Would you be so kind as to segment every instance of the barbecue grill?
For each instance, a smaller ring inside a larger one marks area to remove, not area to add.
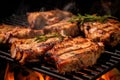
[[[119,70],[120,68],[118,67],[120,63],[120,44],[119,44],[114,48],[106,48],[105,52],[104,52],[98,60],[96,64],[92,66],[81,70],[77,72],[73,72],[68,74],[63,75],[61,74],[56,70],[51,69],[49,65],[47,66],[40,66],[39,63],[35,63],[35,64],[31,66],[25,65],[26,68],[29,68],[33,70],[37,71],[41,73],[43,73],[50,76],[57,78],[55,79],[66,80],[94,80],[98,78],[115,67],[117,67]],[[27,16],[22,14],[23,15],[19,15],[13,14],[13,15],[6,19],[6,17],[4,20],[3,18],[1,23],[9,24],[11,25],[15,25],[28,26],[27,20]],[[9,49],[7,49],[1,48],[0,51],[0,58],[5,60],[5,61],[9,62],[13,64],[17,64],[17,65],[21,66],[20,64],[10,57]],[[59,7],[58,5],[57,7]],[[76,12],[77,14],[77,11]],[[83,12],[84,14],[84,11]]]
[[[120,61],[120,48],[119,50],[120,45],[118,44],[116,47],[112,48],[108,47],[110,48],[107,47],[105,51],[98,60],[96,64],[91,67],[86,68],[81,70],[78,72],[71,72],[73,73],[63,75],[57,72],[59,71],[55,70],[51,70],[50,66],[40,66],[39,63],[35,63],[35,64],[31,66],[30,64],[29,67],[26,65],[24,66],[26,67],[44,74],[54,77],[58,79],[65,80],[72,80],[70,79],[75,80],[94,80],[98,78],[102,75],[104,74],[115,67],[117,67],[119,65]],[[3,21],[2,23],[13,25],[29,26],[28,25],[27,20],[25,19],[27,19],[25,15],[13,15],[8,18],[4,20]],[[9,48],[8,50],[4,49],[1,49],[0,52],[0,58],[1,58],[8,61],[21,66],[20,64],[10,57]]]
[[[48,67],[50,66],[40,66],[39,63],[33,65],[28,67],[26,64],[25,68],[26,67],[31,69],[45,74],[56,78],[62,80],[72,80],[70,79],[75,80],[94,80],[98,78],[102,75],[104,74],[115,67],[117,67],[119,65],[120,61],[120,49],[117,49],[120,47],[119,44],[116,48],[111,51],[109,50],[107,50],[103,53],[99,59],[96,64],[91,67],[86,68],[81,70],[77,72],[75,72],[68,74],[64,74],[66,75],[59,74],[57,70],[50,70],[52,69]],[[12,62],[13,63],[21,66],[21,65],[11,58],[9,53],[8,51],[4,51],[0,50],[0,58],[1,58],[8,61],[8,62]]]

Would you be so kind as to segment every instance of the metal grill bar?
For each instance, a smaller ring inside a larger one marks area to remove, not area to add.
[[[53,71],[48,71],[49,68],[47,68],[43,66],[39,67],[33,67],[35,66],[31,67],[31,69],[42,73],[46,74],[50,76],[52,76],[61,80],[71,80],[63,75],[61,75],[57,73],[51,72]],[[7,61],[15,63],[19,65],[20,67],[21,65],[16,62],[15,61],[15,60],[10,57],[9,53],[1,51],[0,50],[1,55],[0,53],[0,58],[7,60]]]
[[[29,25],[28,26],[27,16],[25,15],[18,15],[20,16],[16,15],[13,15],[8,18],[3,20],[2,19],[2,23],[13,25],[19,25],[28,27]]]
[[[56,78],[62,80],[72,80],[70,79],[79,80],[94,80],[101,76],[102,75],[115,67],[116,67],[116,65],[120,63],[120,55],[119,57],[120,52],[119,50],[115,50],[115,52],[105,51],[103,54],[109,55],[108,56],[110,59],[104,61],[103,59],[103,62],[100,58],[100,60],[98,60],[97,64],[96,64],[91,67],[86,68],[81,70],[80,71],[75,73],[75,72],[72,73],[68,75],[65,75],[59,74],[57,70],[52,70],[48,67],[44,66],[38,66],[40,67],[34,66],[32,66],[31,69],[37,71],[48,75]],[[11,58],[9,53],[8,52],[0,51],[1,55],[0,53],[0,58],[2,58],[8,61],[15,63],[15,61]],[[100,56],[103,58],[104,56],[105,55]],[[106,55],[105,58],[107,58]]]
[[[117,52],[119,51],[117,49],[115,53],[109,51],[105,51],[105,53],[110,54],[115,56],[119,56],[120,58],[120,54],[116,53]]]

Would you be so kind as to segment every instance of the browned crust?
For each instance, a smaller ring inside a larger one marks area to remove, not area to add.
[[[51,38],[43,42],[39,42],[35,41],[35,38],[30,38],[32,39],[19,39],[12,42],[11,51],[10,49],[11,53],[11,57],[18,61],[22,64],[28,63],[41,61],[41,58],[39,57],[42,57],[46,51],[51,49],[55,44],[61,41],[61,39],[57,38]]]
[[[20,26],[5,25],[1,25],[0,28],[0,43],[7,43],[8,41],[10,42],[12,41],[9,41],[11,38],[18,38],[22,39],[22,38],[26,39],[35,37],[41,35],[55,32],[61,34],[61,35],[66,37],[67,36],[77,36],[79,34],[79,30],[77,24],[75,23],[70,23],[66,21],[64,21],[50,26],[46,26],[46,27],[40,30],[33,30],[29,28],[24,28]]]
[[[26,28],[22,26],[18,26],[8,25],[3,24],[1,25],[0,26],[0,43],[7,43],[7,40],[8,42],[11,37],[22,38],[32,38],[39,35],[43,34],[43,30],[34,30],[27,28]]]
[[[33,12],[27,13],[28,18],[26,19],[28,19],[28,23],[29,23],[31,28],[38,29],[40,29],[44,27],[44,26],[48,26],[59,22],[65,19],[73,16],[74,15],[70,12],[66,11],[62,11],[57,9],[58,10],[54,10],[42,12]]]
[[[97,61],[97,60],[100,56],[102,52],[103,54],[104,48],[104,47],[102,43],[96,43],[92,42],[88,39],[84,39],[84,38],[77,37],[77,38],[70,39],[66,41],[64,41],[55,45],[53,48],[46,53],[46,58],[44,59],[48,60],[46,59],[51,60],[47,62],[51,62],[51,63],[56,65],[57,68],[60,73],[64,73],[74,71],[76,71],[86,67],[94,65]]]
[[[80,25],[80,29],[83,33],[84,32],[86,38],[92,39],[94,41],[99,41],[104,42],[105,45],[109,45],[114,47],[115,46],[120,42],[120,22],[116,20],[110,19],[109,20],[103,23],[99,22],[88,22],[84,23],[81,27]]]
[[[74,37],[78,35],[79,33],[79,29],[77,23],[71,23],[67,21],[62,21],[60,22],[49,26],[45,26],[45,28],[43,28],[43,31],[46,33],[53,32],[57,32],[61,34],[63,36],[70,36]]]

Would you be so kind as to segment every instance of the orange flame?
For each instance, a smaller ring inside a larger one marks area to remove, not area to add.
[[[8,63],[6,69],[5,73],[4,80],[14,80],[14,72],[12,72],[10,71],[10,67]]]
[[[103,75],[99,78],[96,80],[120,80],[120,73],[118,69],[115,68],[105,74]]]
[[[44,80],[44,78],[42,74],[38,72],[35,72],[35,74],[39,76],[39,80]]]
[[[17,76],[17,79],[15,80],[44,80],[44,78],[42,74],[34,71],[29,71],[29,74],[25,76],[20,72]]]
[[[16,78],[14,74],[15,74],[13,70],[10,69],[13,69],[11,65],[10,67],[10,64],[7,64],[6,70],[5,73],[4,80],[56,80],[56,79],[49,76],[43,74],[36,71],[30,70],[31,69],[22,68],[23,72],[25,71],[30,74],[24,75],[23,75],[22,71],[18,71],[20,72],[16,75]],[[119,70],[118,70],[115,68],[110,71],[103,75],[99,78],[96,80],[120,80],[120,74]]]
[[[49,76],[43,74],[36,71],[30,70],[31,69],[22,68],[23,71],[19,71],[16,75],[14,71],[15,70],[11,71],[12,67],[11,69],[12,65],[11,67],[10,64],[7,64],[6,71],[5,73],[4,80],[57,80],[55,79],[54,79]],[[23,75],[23,73],[24,71],[28,73],[27,75]],[[15,75],[14,76],[14,74],[15,74]]]
[[[47,75],[45,80],[50,80],[50,77],[48,76]]]

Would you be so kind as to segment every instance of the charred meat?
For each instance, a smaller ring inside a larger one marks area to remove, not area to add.
[[[99,58],[101,54],[104,50],[104,47],[102,43],[101,42],[97,43],[95,43],[89,40],[89,39],[78,37],[74,38],[73,38],[65,40],[60,43],[56,44],[53,48],[46,53],[45,54],[45,61],[46,59],[48,63],[51,64],[55,65],[57,69],[60,73],[64,73],[69,72],[76,71],[86,67],[91,66],[96,63],[98,58]]]
[[[26,39],[25,38],[19,39],[21,38],[17,39],[15,39],[19,37],[13,37],[9,39],[9,43],[13,44],[12,45],[11,50],[11,54],[12,58],[16,58],[14,59],[19,60],[19,62],[23,64],[29,62],[35,62],[40,61],[40,60],[39,56],[40,58],[43,54],[44,56],[44,53],[50,49],[57,43],[61,41],[66,37],[72,37],[70,36],[74,37],[78,35],[79,34],[79,30],[77,25],[76,23],[72,23],[65,21],[61,21],[61,22],[48,26],[44,26],[46,27],[40,30],[32,30],[35,31],[42,31],[43,33],[43,34],[42,36],[40,32],[40,35],[34,35],[33,39],[32,37],[31,39],[30,37]]]
[[[104,22],[95,21],[93,22],[86,22],[82,25],[80,26],[80,30],[84,33],[86,38],[92,39],[94,41],[100,41],[104,43],[105,45],[109,45],[114,47],[115,46],[120,42],[120,22],[117,20],[113,19],[109,19]]]
[[[34,62],[37,62],[41,61],[41,57],[43,56],[45,52],[52,48],[55,44],[61,42],[63,40],[62,36],[59,35],[55,33],[50,33],[52,34],[49,34],[38,36],[34,38],[28,39],[15,39],[15,38],[11,40],[12,45],[11,48],[11,57],[18,61],[22,64]]]
[[[29,29],[31,28],[26,28],[22,26],[18,26],[6,25],[2,24],[4,25],[0,25],[0,43],[4,43],[8,42],[11,37],[14,38],[12,37],[19,38],[25,38],[23,39],[28,38],[32,38],[36,36],[43,35],[41,34],[46,34],[55,32],[59,33],[63,36],[77,36],[79,34],[79,30],[77,24],[75,23],[71,23],[66,21],[62,21],[60,22],[49,26],[45,26],[45,28],[37,30]]]
[[[13,37],[20,38],[31,38],[35,36],[37,36],[43,34],[43,31],[41,30],[34,30],[27,28],[26,28],[22,26],[18,26],[6,25],[2,24],[1,26],[0,24],[0,43],[6,43],[9,39],[9,38]]]
[[[72,36],[73,37],[78,36],[79,32],[79,29],[77,23],[71,23],[67,21],[63,21],[65,20],[61,21],[58,23],[52,25],[46,26],[42,29],[44,32],[45,33],[57,32],[61,34],[63,36]]]
[[[73,14],[69,12],[65,11],[57,10],[50,10],[52,11],[40,12],[33,12],[27,13],[28,19],[27,17],[28,21],[28,22],[31,28],[36,29],[40,29],[44,27],[45,26],[51,25],[59,22],[60,21],[64,20],[72,16],[73,16]]]

